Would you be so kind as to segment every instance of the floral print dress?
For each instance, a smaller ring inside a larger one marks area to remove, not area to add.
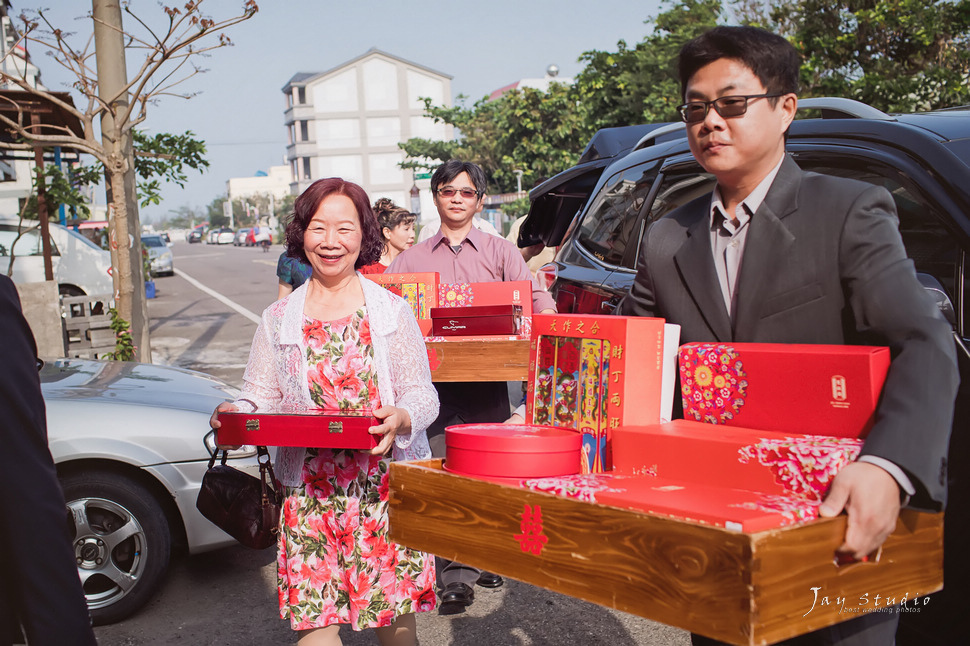
[[[398,615],[432,610],[436,605],[434,557],[387,541],[388,460],[362,451],[339,449],[308,449],[302,473],[302,486],[288,488],[282,515],[278,557],[278,588],[281,618],[289,618],[294,631],[348,623],[353,630],[389,626]],[[363,306],[355,313],[336,321],[322,322],[306,317],[303,325],[309,390],[315,405],[330,409],[377,409],[380,405],[368,319]]]

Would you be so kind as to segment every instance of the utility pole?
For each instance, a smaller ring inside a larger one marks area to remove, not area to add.
[[[118,260],[128,258],[133,292],[131,296],[132,311],[131,330],[137,351],[136,359],[143,362],[151,362],[147,302],[145,293],[139,220],[131,136],[123,133],[124,124],[116,124],[113,113],[120,115],[128,108],[129,98],[127,91],[111,101],[128,84],[120,0],[92,0],[99,98],[111,102],[113,111],[104,111],[101,123],[103,145],[106,149],[119,151],[125,162],[123,187],[127,214],[127,235],[118,235],[119,231],[112,227],[116,235],[111,248],[113,263],[118,267]],[[106,187],[109,206],[113,203],[112,182],[108,181],[111,171],[106,164]],[[126,245],[128,253],[118,253],[118,248]],[[116,296],[120,286],[116,281]]]

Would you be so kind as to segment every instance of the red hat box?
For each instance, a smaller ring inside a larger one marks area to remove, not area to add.
[[[579,473],[580,467],[581,435],[574,430],[550,426],[491,423],[451,425],[445,429],[446,448],[446,466],[449,471],[466,475],[507,478],[529,478],[571,475]]]

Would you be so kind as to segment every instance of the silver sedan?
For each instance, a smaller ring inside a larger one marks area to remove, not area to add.
[[[49,443],[68,507],[79,574],[95,624],[116,622],[136,611],[150,599],[161,582],[174,548],[196,553],[235,544],[234,540],[199,514],[195,503],[213,443],[208,424],[209,416],[219,402],[234,398],[238,391],[230,385],[200,373],[158,365],[65,358],[45,365],[40,374],[47,411]],[[231,453],[236,467],[258,476],[253,446]]]

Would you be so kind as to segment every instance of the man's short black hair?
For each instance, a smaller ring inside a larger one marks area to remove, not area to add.
[[[751,70],[770,94],[798,93],[801,57],[792,45],[783,37],[759,28],[744,26],[720,26],[709,30],[685,44],[679,53],[678,64],[682,95],[686,100],[686,91],[689,80],[702,67],[724,58],[738,60]],[[772,106],[778,101],[770,98]]]
[[[452,159],[439,166],[435,171],[431,179],[431,191],[437,197],[437,190],[440,186],[448,184],[456,177],[462,173],[467,173],[474,186],[479,193],[479,196],[483,195],[486,191],[487,182],[485,174],[482,168],[476,164],[455,159]]]

